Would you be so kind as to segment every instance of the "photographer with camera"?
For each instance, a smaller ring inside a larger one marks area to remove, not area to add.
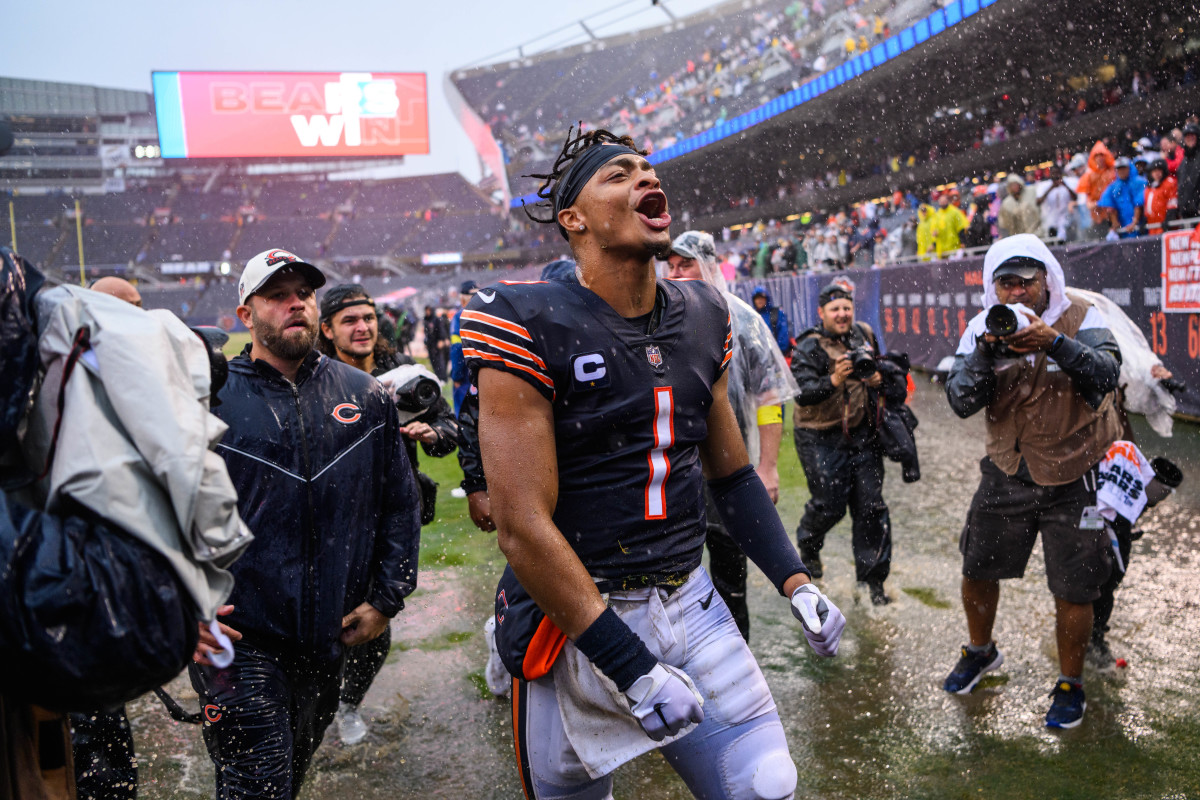
[[[844,517],[848,505],[852,520],[852,538],[857,580],[867,585],[873,605],[884,605],[892,601],[883,587],[890,570],[892,540],[889,511],[882,497],[884,473],[882,449],[878,433],[885,403],[903,403],[907,393],[906,369],[880,368],[878,343],[869,325],[855,321],[852,289],[835,282],[821,290],[818,301],[821,324],[802,333],[796,346],[791,367],[799,387],[794,414],[794,440],[811,495],[796,532],[801,557],[816,578],[824,574],[820,554],[827,532]]]
[[[1002,579],[1021,578],[1040,530],[1048,583],[1055,600],[1057,646],[1060,668],[1045,726],[1070,729],[1080,724],[1086,707],[1082,681],[1083,662],[1093,624],[1093,606],[1113,568],[1113,555],[1096,497],[1100,482],[1097,467],[1122,431],[1114,401],[1122,355],[1103,315],[1086,299],[1067,289],[1061,267],[1043,242],[1030,233],[1005,238],[989,248],[984,263],[985,310],[971,320],[962,338],[946,386],[949,404],[961,418],[986,409],[986,455],[981,462],[981,480],[960,539],[963,562],[962,596],[970,640],[943,686],[947,692],[969,695],[985,672],[999,668],[1004,659],[992,636]]]
[[[326,281],[320,270],[289,252],[272,248],[250,259],[239,278],[237,315],[251,333],[251,343],[231,362],[218,413],[231,427],[219,447],[238,492],[238,505],[258,538],[233,570],[237,582],[229,624],[243,635],[231,665],[223,670],[201,654],[189,670],[205,710],[204,740],[216,768],[217,797],[296,797],[313,754],[338,707],[345,651],[381,636],[416,586],[419,534],[418,495],[394,404],[379,382],[357,369],[314,350],[318,334],[316,291]]]
[[[378,378],[404,365],[416,365],[412,357],[399,353],[379,332],[375,302],[360,284],[341,284],[326,291],[320,303],[320,333],[317,348],[329,357],[338,359]],[[424,382],[414,369],[410,387],[401,389],[396,398],[398,410],[405,418],[412,417],[400,428],[411,466],[421,492],[423,525],[433,520],[437,485],[418,469],[417,441],[430,457],[440,458],[451,454],[456,448],[458,429],[451,409],[442,397],[439,385],[431,375]],[[358,744],[365,736],[368,729],[358,710],[368,689],[385,661],[391,646],[390,628],[386,628],[378,638],[349,650],[336,721],[341,742],[347,745]]]
[[[113,710],[176,676],[198,645],[197,620],[213,621],[233,582],[226,568],[252,539],[235,511],[235,493],[220,458],[208,449],[224,428],[207,410],[220,379],[203,368],[212,354],[182,322],[165,312],[144,312],[110,297],[76,287],[45,288],[42,275],[9,249],[0,247],[0,484],[0,649],[0,798],[75,797],[76,787],[65,713]]]

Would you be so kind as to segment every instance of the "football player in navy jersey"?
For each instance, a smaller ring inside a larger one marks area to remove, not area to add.
[[[540,221],[557,225],[577,261],[580,284],[503,282],[479,291],[462,318],[463,352],[480,392],[479,437],[499,543],[519,584],[502,581],[497,603],[497,642],[514,679],[514,738],[524,789],[530,798],[610,798],[614,768],[657,746],[695,794],[707,798],[788,798],[795,792],[796,772],[769,689],[738,629],[700,564],[705,533],[704,478],[734,539],[786,598],[815,652],[834,656],[846,619],[812,584],[748,458],[725,387],[731,348],[729,313],[720,294],[702,282],[656,281],[653,257],[670,247],[668,203],[650,164],[629,138],[598,130],[569,138],[539,191],[551,213]]]

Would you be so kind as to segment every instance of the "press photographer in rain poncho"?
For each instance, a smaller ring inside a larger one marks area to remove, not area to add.
[[[675,239],[667,256],[669,278],[673,280],[698,279],[707,282],[723,294],[730,310],[733,338],[733,356],[729,366],[728,394],[750,459],[774,503],[779,501],[779,479],[777,461],[782,435],[782,405],[795,396],[798,389],[772,333],[759,312],[729,291],[720,269],[712,236],[702,231],[686,231]],[[744,638],[749,640],[749,617],[746,596],[747,559],[725,528],[707,490],[707,545],[710,555],[710,571],[717,591],[728,606]]]

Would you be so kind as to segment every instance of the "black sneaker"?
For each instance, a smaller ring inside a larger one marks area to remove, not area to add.
[[[1100,670],[1105,670],[1115,668],[1115,659],[1106,641],[1103,637],[1093,637],[1089,643],[1085,658],[1089,665]]]
[[[1069,729],[1077,727],[1081,723],[1086,707],[1085,695],[1082,685],[1076,684],[1067,681],[1063,681],[1056,684],[1050,695],[1053,699],[1045,721],[1046,727],[1052,728]]]
[[[867,583],[872,604],[876,606],[883,606],[891,603],[892,599],[885,591],[884,586],[882,581],[869,581]]]
[[[811,578],[816,579],[823,577],[823,566],[820,557],[819,551],[812,551],[801,547],[800,552],[802,560],[810,572]]]
[[[961,695],[966,695],[971,693],[985,673],[996,669],[1003,664],[1004,657],[993,642],[988,645],[987,649],[979,653],[974,653],[964,646],[961,651],[961,656],[955,667],[945,680],[943,687],[945,691]]]

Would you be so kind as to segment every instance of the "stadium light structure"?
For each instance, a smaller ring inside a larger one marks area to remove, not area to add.
[[[763,105],[737,116],[718,123],[706,130],[650,154],[646,159],[654,166],[689,154],[750,129],[816,98],[835,88],[880,66],[994,4],[998,0],[952,0],[950,2],[863,53],[825,72],[795,89],[789,91]],[[511,199],[510,208],[519,208],[523,203],[537,203],[540,199],[535,192]]]

